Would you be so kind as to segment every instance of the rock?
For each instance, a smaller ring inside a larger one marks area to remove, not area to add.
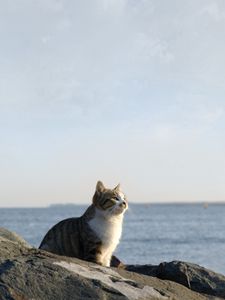
[[[174,281],[183,285],[194,291],[223,298],[225,300],[225,276],[216,273],[212,271],[195,264],[184,262],[177,261],[173,261],[168,263],[164,262],[157,266],[147,265],[134,265],[126,266],[126,270],[150,276],[153,276],[161,279],[166,280]]]
[[[14,232],[12,232],[4,228],[0,227],[0,239],[4,239],[4,238],[10,241],[17,243],[21,246],[27,248],[31,248],[31,247],[24,239]]]
[[[23,239],[18,235],[15,233],[8,230],[4,228],[0,227],[0,259],[17,257],[17,256],[22,254],[22,253],[26,252],[26,250],[31,248],[31,246]]]
[[[125,266],[117,257],[113,255],[111,259],[110,266],[113,267],[121,268],[125,268]]]
[[[32,248],[18,236],[3,229],[0,230],[0,300],[29,300],[33,299],[38,300],[66,300],[87,299],[122,300],[129,299],[134,300],[138,299],[142,300],[146,299],[155,300],[200,300],[219,299],[214,297],[205,295],[195,292],[184,286],[178,283],[136,273],[138,269],[133,266],[135,272],[125,270],[125,266],[121,268],[108,268],[74,258],[59,256],[37,249]]]

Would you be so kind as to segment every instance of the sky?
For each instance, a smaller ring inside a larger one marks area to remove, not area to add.
[[[159,0],[10,0],[0,2],[0,207],[25,206],[44,206],[54,203],[90,203],[98,180],[102,180],[106,187],[112,188],[121,182],[121,188],[130,202],[225,201],[225,10],[225,0],[191,0],[187,1],[173,0],[169,1]]]

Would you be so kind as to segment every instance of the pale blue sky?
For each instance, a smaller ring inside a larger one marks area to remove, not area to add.
[[[106,186],[113,187],[119,182],[131,202],[197,201],[225,201],[225,11],[225,2],[221,0],[157,1],[143,0],[15,0],[0,1],[0,206],[41,206],[53,203],[90,203],[97,179],[101,179]]]

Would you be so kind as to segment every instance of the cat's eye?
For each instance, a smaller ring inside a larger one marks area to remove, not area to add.
[[[121,201],[120,200],[119,198],[115,196],[116,197],[113,197],[111,198],[117,201]]]

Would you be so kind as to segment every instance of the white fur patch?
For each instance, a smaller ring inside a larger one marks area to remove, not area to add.
[[[70,263],[63,261],[60,262],[55,262],[54,264],[62,267],[79,275],[89,279],[93,279],[98,280],[112,288],[118,291],[129,299],[134,300],[145,300],[154,298],[160,300],[168,300],[171,298],[166,296],[162,296],[159,292],[152,287],[148,286],[144,286],[143,288],[135,287],[128,282],[134,282],[123,277],[114,271],[110,269],[98,266],[89,267],[85,267],[74,263]]]
[[[125,196],[121,191],[118,193],[121,200],[124,201],[125,200]]]
[[[123,214],[115,215],[111,215],[106,211],[102,211],[96,208],[96,212],[94,218],[89,221],[88,223],[91,228],[96,234],[98,236],[102,243],[102,261],[103,265],[108,266],[110,266],[110,262],[112,254],[115,250],[119,242],[122,232],[122,230]]]

